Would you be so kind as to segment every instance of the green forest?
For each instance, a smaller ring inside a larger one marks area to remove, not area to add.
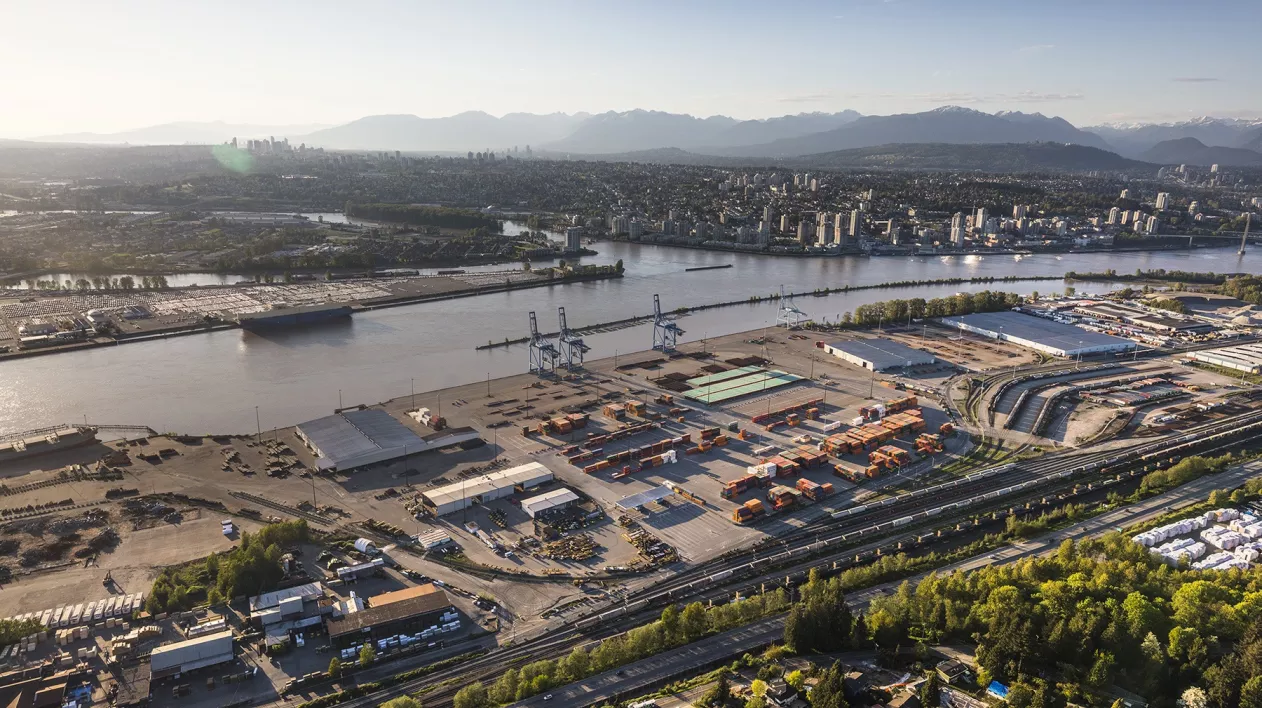
[[[348,202],[345,208],[345,215],[364,219],[402,223],[417,226],[429,226],[452,229],[467,230],[480,228],[492,232],[502,231],[502,222],[498,219],[472,210],[404,204],[370,203],[366,204],[356,204]]]
[[[860,326],[876,325],[882,321],[893,324],[906,321],[911,318],[954,316],[1006,310],[1022,303],[1023,299],[1019,294],[986,290],[971,294],[959,294],[947,297],[927,300],[919,298],[889,300],[858,306],[854,312],[843,315],[842,324]]]

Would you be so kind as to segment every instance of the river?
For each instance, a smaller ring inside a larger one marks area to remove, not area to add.
[[[556,307],[565,305],[570,325],[576,327],[650,313],[653,293],[659,293],[666,309],[773,293],[782,283],[792,290],[954,277],[1060,275],[1069,270],[1133,272],[1137,268],[1230,272],[1262,270],[1262,251],[1239,257],[1233,249],[1141,253],[860,258],[787,258],[606,242],[593,246],[601,254],[584,262],[611,263],[622,258],[628,275],[621,279],[495,294],[360,313],[348,322],[309,329],[257,334],[234,330],[9,361],[0,366],[0,433],[77,421],[137,424],[178,432],[250,432],[255,428],[254,407],[258,405],[264,428],[287,426],[331,412],[339,403],[373,403],[407,393],[413,377],[418,391],[522,372],[528,363],[525,345],[474,352],[476,345],[526,334],[528,311],[535,310],[545,331],[556,330]],[[932,297],[987,288],[1025,293],[1062,291],[1060,282],[1028,282],[874,290],[797,300],[798,306],[812,316],[830,319],[861,304],[898,297]],[[703,311],[681,319],[685,341],[758,328],[775,322],[775,303]],[[594,358],[650,348],[652,326],[645,325],[585,337]],[[733,268],[685,273],[684,268],[731,263]],[[1078,284],[1079,291],[1097,291],[1103,284]]]

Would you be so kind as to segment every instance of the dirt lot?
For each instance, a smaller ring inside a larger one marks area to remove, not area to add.
[[[1027,365],[1040,361],[1037,352],[1008,342],[1001,342],[977,335],[929,323],[910,327],[886,328],[884,335],[911,347],[930,352],[942,360],[968,371],[982,372]]]

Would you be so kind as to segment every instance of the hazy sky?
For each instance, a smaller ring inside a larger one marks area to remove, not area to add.
[[[0,137],[26,137],[76,131],[108,132],[174,121],[221,121],[262,124],[339,123],[370,114],[409,113],[432,118],[472,109],[494,113],[650,109],[745,118],[851,108],[864,113],[912,112],[949,104],[1058,114],[1081,126],[1103,121],[1175,120],[1202,115],[1262,117],[1262,46],[1255,38],[1262,23],[1261,0],[757,0],[645,0],[371,1],[94,1],[0,0]]]

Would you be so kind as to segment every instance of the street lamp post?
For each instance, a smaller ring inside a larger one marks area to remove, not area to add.
[[[416,411],[415,392],[415,380],[413,377],[411,380],[411,409]]]

